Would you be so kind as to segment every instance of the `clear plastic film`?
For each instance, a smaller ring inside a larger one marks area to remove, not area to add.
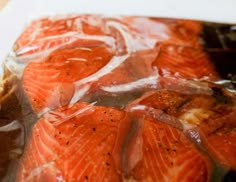
[[[6,138],[8,145],[3,144],[5,159],[0,167],[6,162],[8,166],[3,171],[2,180],[31,181],[101,181],[156,181],[160,179],[182,179],[186,182],[190,179],[201,181],[211,181],[217,178],[223,180],[227,172],[236,170],[235,146],[236,132],[236,109],[234,73],[231,68],[227,76],[219,67],[219,59],[215,59],[217,53],[231,61],[220,60],[228,65],[235,65],[235,50],[233,38],[234,32],[229,30],[233,25],[215,24],[189,20],[123,16],[110,17],[99,15],[67,15],[46,17],[32,21],[25,29],[16,41],[11,52],[3,64],[5,71],[1,87],[1,122],[0,131]],[[213,43],[208,39],[212,35],[218,41],[219,36],[209,33],[211,29],[221,31],[221,44]],[[189,169],[192,164],[195,168]]]

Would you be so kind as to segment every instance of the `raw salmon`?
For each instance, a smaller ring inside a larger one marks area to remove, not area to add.
[[[75,15],[70,16],[57,16],[48,18],[44,18],[32,21],[25,29],[16,42],[14,47],[14,51],[16,56],[20,56],[31,55],[36,53],[38,54],[46,52],[49,52],[49,50],[53,50],[82,38],[88,35],[105,35],[103,30],[104,26],[100,26],[103,24],[100,16],[93,16],[85,15],[81,16]]]
[[[94,47],[84,47],[70,48],[60,49],[50,54],[45,60],[38,62],[37,61],[29,63],[29,65],[25,68],[23,78],[23,86],[25,91],[34,110],[38,112],[46,108],[56,108],[62,105],[68,104],[71,100],[75,92],[74,82],[81,79],[86,77],[96,72],[109,62],[112,56],[112,53],[108,47],[102,45],[98,45]]]
[[[129,110],[138,106],[145,106],[145,113],[175,127],[186,131],[195,141],[203,146],[216,161],[224,166],[228,169],[236,169],[236,145],[235,141],[236,137],[236,129],[235,131],[236,123],[235,117],[236,112],[235,107],[236,104],[234,96],[230,96],[219,90],[219,88],[213,88],[213,95],[195,94],[186,94],[175,91],[165,90],[154,91],[146,94],[141,98],[135,101],[128,106],[127,107]]]
[[[161,75],[164,76],[170,76],[189,79],[207,79],[211,80],[218,79],[219,77],[215,70],[214,66],[210,60],[208,56],[203,50],[199,49],[194,49],[194,48],[172,45],[161,45],[160,47],[160,51],[156,59],[153,63],[153,66],[157,67],[157,69],[159,69]]]
[[[142,147],[143,157],[137,164],[131,172],[132,177],[135,181],[152,182],[160,181],[165,182],[173,181],[174,182],[183,181],[194,182],[192,181],[201,182],[199,181],[205,182],[210,180],[211,173],[210,166],[210,162],[208,158],[198,151],[188,138],[187,139],[181,131],[171,126],[149,117],[144,117],[143,122],[142,135],[142,139],[143,145]]]
[[[173,19],[161,18],[156,18],[136,17],[125,17],[121,20],[125,23],[132,28],[130,29],[133,30],[137,32],[145,37],[149,37],[155,39],[158,43],[176,45],[187,47],[197,48],[201,48],[202,47],[199,36],[202,30],[202,26],[200,22],[196,21],[186,20]]]
[[[28,145],[25,150],[18,172],[17,181],[27,182],[36,181],[71,181],[122,181],[121,166],[120,161],[122,161],[121,157],[123,147],[124,136],[126,136],[130,125],[130,119],[124,111],[106,107],[93,106],[83,103],[79,103],[71,107],[63,107],[47,114],[37,122],[33,129]]]

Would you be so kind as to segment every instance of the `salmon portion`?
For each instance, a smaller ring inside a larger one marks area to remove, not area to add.
[[[158,181],[167,182],[171,181],[176,182],[181,181],[190,182],[194,181],[199,182],[205,182],[210,180],[211,171],[210,168],[210,162],[207,157],[206,157],[196,149],[196,148],[186,137],[182,132],[177,129],[172,127],[157,120],[153,119],[149,117],[145,117],[143,121],[142,135],[143,143],[143,157],[140,161],[131,172],[132,177],[135,181],[150,182],[154,182]]]
[[[155,91],[148,93],[139,99],[127,106],[128,110],[132,110],[132,108],[139,106],[143,106],[147,107],[141,112],[158,119],[175,127],[186,131],[193,139],[196,143],[200,143],[216,161],[224,166],[228,169],[236,169],[236,145],[235,141],[236,137],[236,113],[235,106],[236,104],[234,96],[231,96],[217,89],[213,88],[213,95],[195,94],[185,94],[174,91],[164,90]],[[192,131],[196,131],[193,136]]]
[[[27,67],[25,68],[23,78],[23,86],[25,91],[34,110],[38,112],[46,108],[56,108],[68,104],[71,100],[76,91],[75,88],[75,82],[88,76],[96,72],[109,62],[112,56],[111,51],[106,46],[101,45],[101,46],[82,48],[84,47],[79,47],[75,49],[71,48],[60,49],[50,54],[45,60],[37,62],[37,61],[29,63]]]
[[[27,146],[18,171],[17,181],[43,181],[68,181],[72,182],[77,181],[121,181],[121,167],[119,163],[121,160],[122,147],[124,138],[127,134],[130,124],[130,120],[124,111],[111,108],[93,106],[83,103],[79,103],[71,107],[63,107],[47,114],[37,122],[32,131],[32,134]]]
[[[60,16],[48,18],[44,18],[37,20],[32,21],[25,29],[24,31],[17,40],[14,47],[14,51],[16,54],[16,56],[24,56],[33,54],[38,53],[42,53],[51,49],[56,49],[60,47],[73,42],[86,36],[84,35],[104,35],[101,17],[97,16],[93,16],[85,15],[81,16],[75,15],[69,16]]]
[[[172,45],[161,45],[160,47],[160,51],[157,57],[153,63],[153,66],[157,68],[162,76],[171,76],[180,78],[191,79],[199,79],[204,78],[210,80],[214,80],[220,78],[215,70],[214,66],[210,60],[207,55],[203,50],[180,46]]]
[[[132,28],[131,29],[137,32],[145,37],[149,37],[154,39],[158,42],[156,43],[167,44],[176,45],[180,46],[196,48],[201,48],[202,46],[199,39],[199,36],[202,30],[202,26],[200,22],[191,20],[167,19],[169,18],[156,18],[136,17],[125,17],[121,20],[125,23]]]
[[[216,160],[230,170],[236,170],[236,111],[234,107],[234,109],[226,107],[220,107],[215,110],[216,113],[215,116],[211,116],[207,121],[203,122],[200,126],[200,135],[202,138],[203,143],[206,147],[209,152],[216,158]]]

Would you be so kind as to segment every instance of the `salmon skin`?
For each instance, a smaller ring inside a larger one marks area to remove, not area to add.
[[[171,125],[185,132],[198,144],[205,149],[216,162],[224,166],[228,170],[236,170],[236,147],[235,143],[236,135],[235,128],[236,124],[235,115],[236,112],[235,107],[235,96],[228,93],[220,88],[214,87],[212,95],[198,94],[186,94],[170,90],[160,90],[147,93],[142,97],[127,106],[128,111],[133,109],[131,108],[137,108],[142,106],[146,109],[140,110],[140,111]]]
[[[199,152],[193,144],[178,130],[172,127],[150,118],[140,118],[134,119],[136,115],[131,115],[123,111],[112,108],[99,106],[94,106],[84,103],[78,103],[71,107],[64,107],[46,114],[37,122],[32,131],[32,135],[26,148],[18,173],[17,181],[83,181],[120,181],[124,180],[147,181],[179,181],[209,181],[211,172],[209,159]],[[189,168],[194,165],[193,169]]]

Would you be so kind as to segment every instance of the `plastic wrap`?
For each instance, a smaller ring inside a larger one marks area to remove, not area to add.
[[[11,52],[6,59],[3,66],[5,70],[1,88],[1,123],[0,132],[7,143],[0,144],[4,149],[0,167],[3,180],[32,181],[154,181],[161,179],[161,181],[208,181],[223,180],[227,172],[234,173],[236,169],[236,135],[235,60],[235,25],[213,24],[190,20],[121,16],[111,17],[99,15],[67,15],[47,17],[35,20],[30,23],[16,41]]]

